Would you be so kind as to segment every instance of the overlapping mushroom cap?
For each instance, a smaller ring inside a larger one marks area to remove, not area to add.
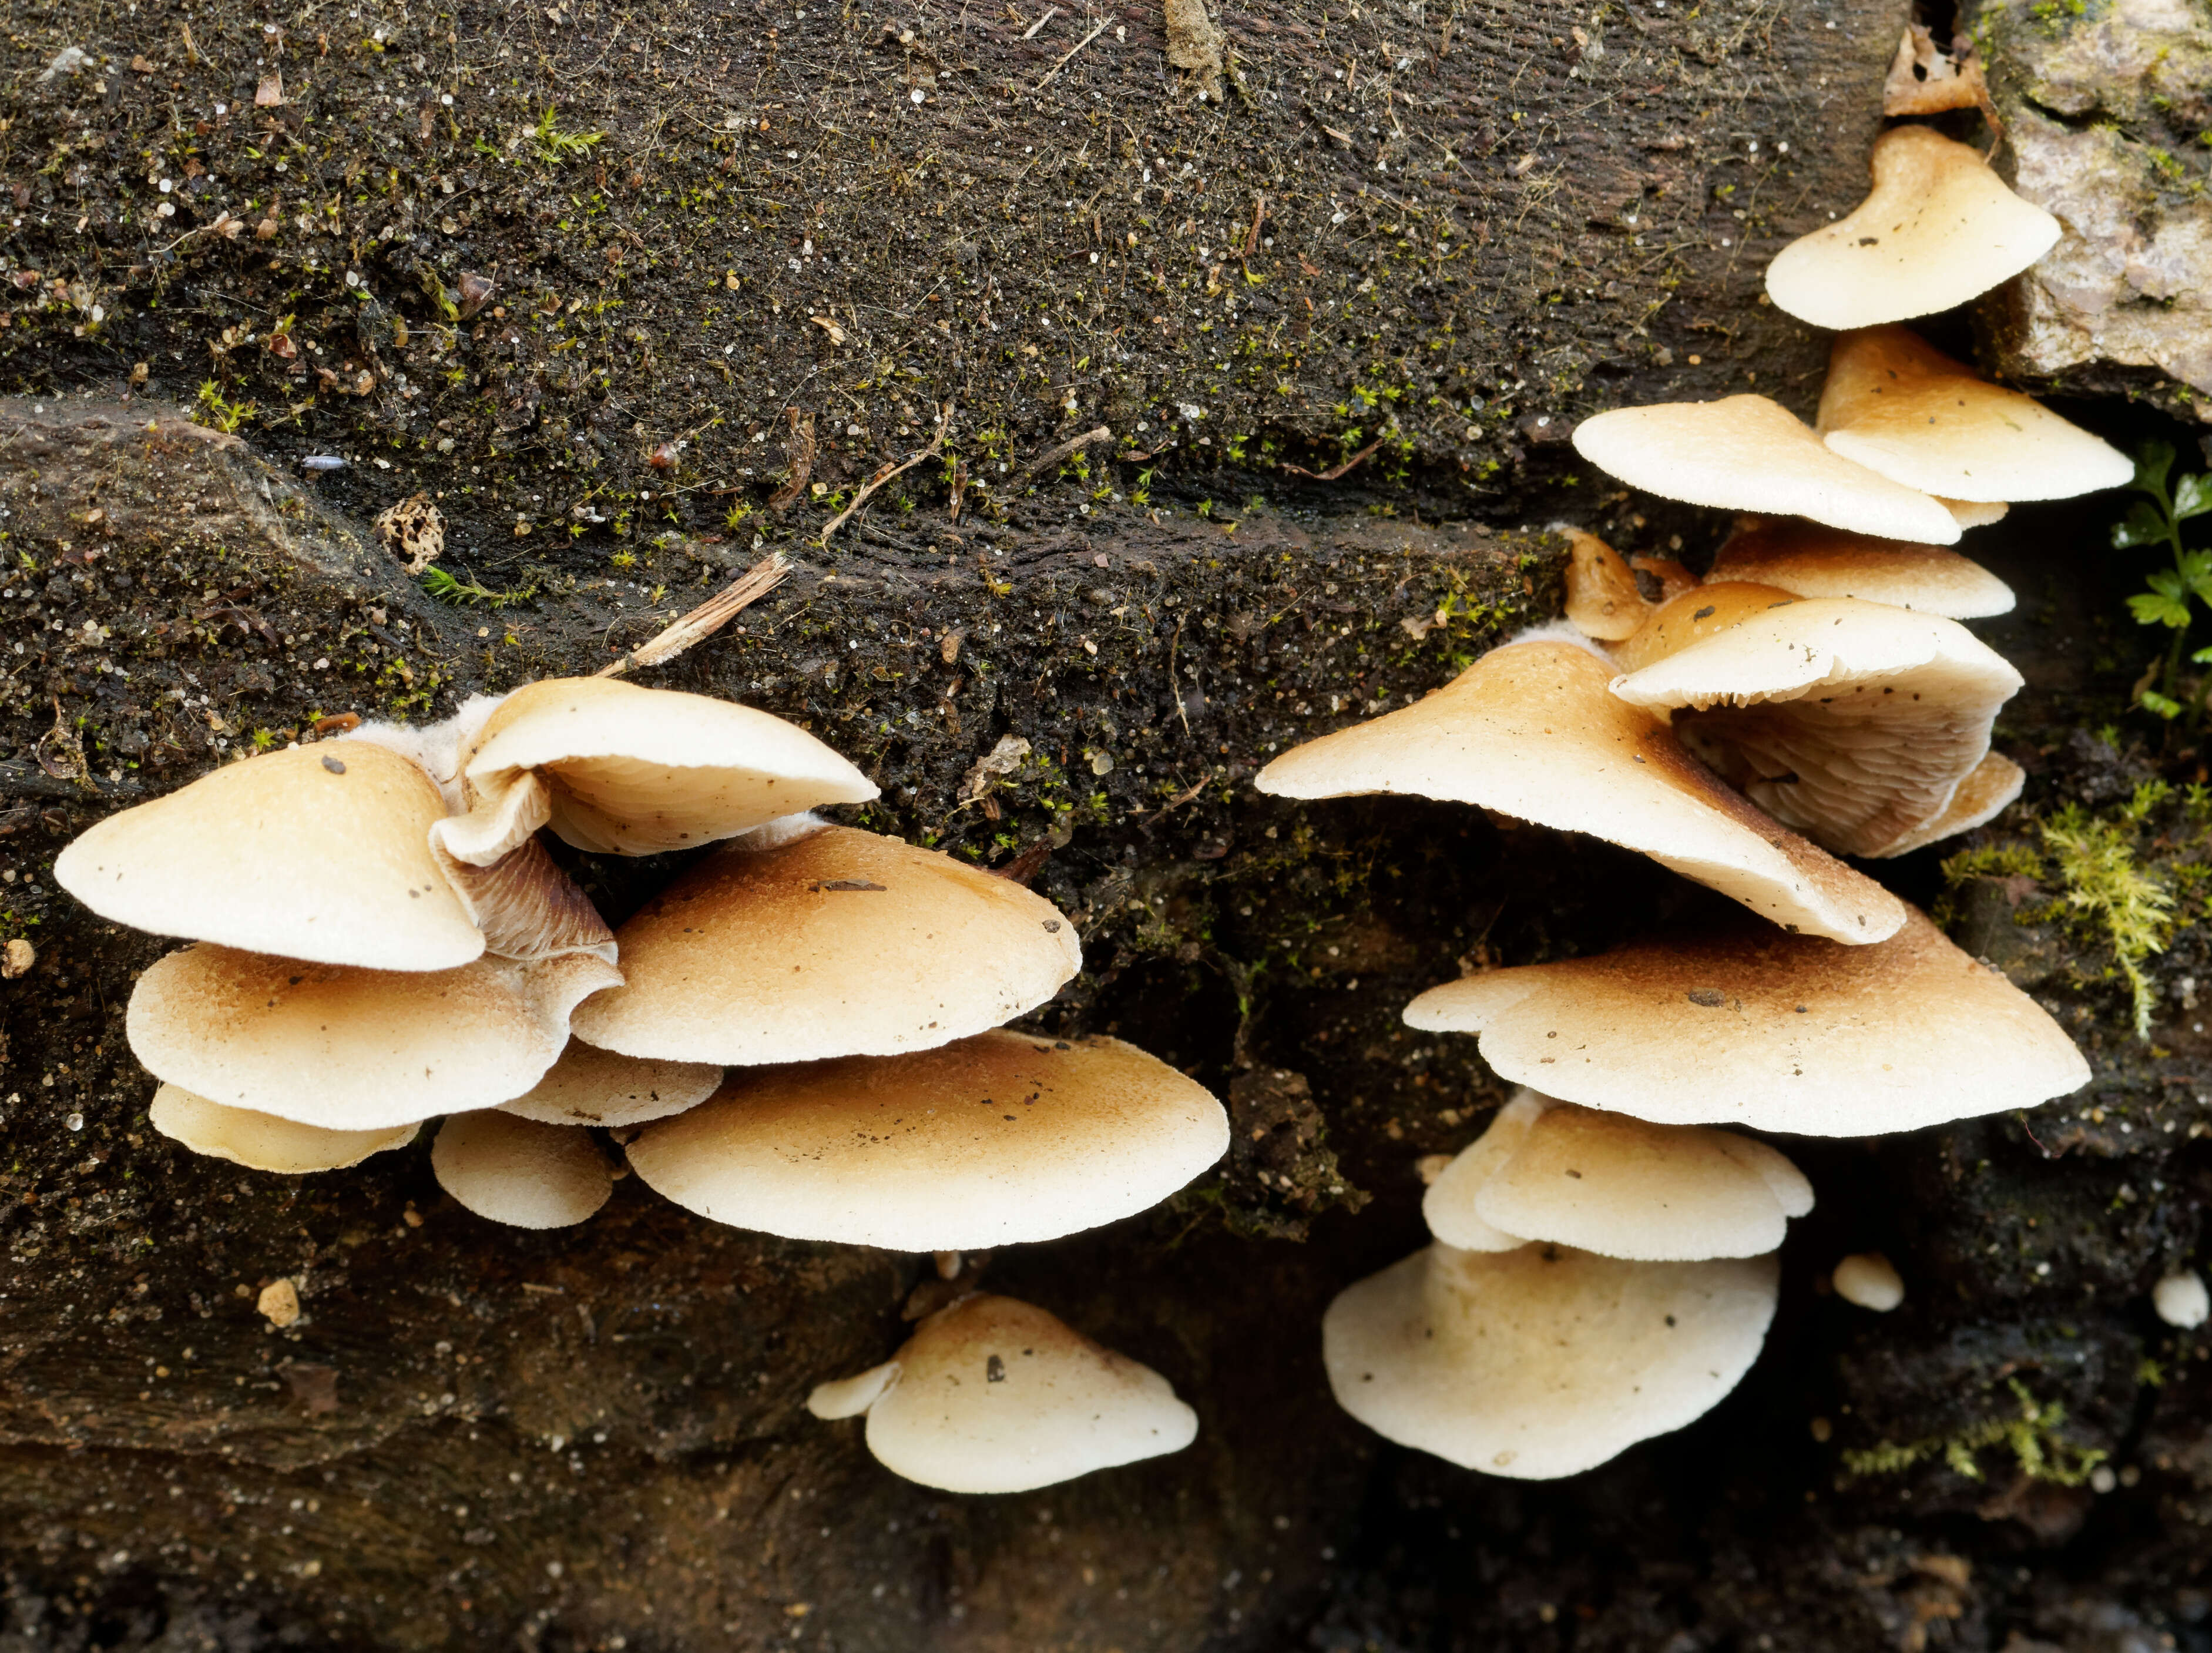
[[[747,1066],[927,1048],[998,1026],[1047,1000],[1081,968],[1076,930],[1052,904],[1018,884],[927,849],[857,830],[830,826],[768,849],[727,846],[695,866],[622,927],[618,939],[626,985],[586,1001],[574,1020],[577,1033],[595,1044],[632,1054]]]
[[[2056,1023],[2006,978],[1955,948],[1923,915],[1912,910],[1899,934],[1875,946],[1849,947],[1739,921],[1584,958],[1482,972],[1428,991],[1407,1007],[1406,1020],[1418,1029],[1479,1033],[1482,1057],[1505,1079],[1583,1104],[1668,1124],[1735,1124],[1770,1132],[1864,1137],[2037,1104],[2081,1088],[2091,1077],[2087,1063]]]
[[[1959,620],[1998,616],[2012,611],[2016,599],[2009,586],[1976,562],[1946,548],[1859,536],[1796,519],[1747,520],[1721,547],[1706,576],[1711,583],[1751,582],[1802,598],[1852,598]]]
[[[1072,1043],[999,1030],[921,1053],[738,1070],[703,1106],[647,1127],[628,1150],[633,1170],[664,1197],[720,1222],[784,1236],[917,1251],[970,1249],[1052,1238],[1128,1216],[1158,1203],[1214,1163],[1227,1148],[1227,1117],[1212,1095],[1177,1071],[1133,1046],[1103,1036]]]
[[[1842,331],[1931,314],[1965,302],[2027,269],[2059,241],[2062,226],[2051,214],[2016,196],[1973,149],[1921,125],[1904,125],[1886,131],[1874,144],[1870,160],[1873,188],[1859,209],[1784,247],[1766,270],[1767,294],[1782,310],[1820,327]]]
[[[1620,641],[1633,634],[1649,617],[1652,605],[1644,598],[1629,561],[1595,535],[1564,525],[1557,530],[1570,541],[1570,560],[1565,576],[1565,616],[1583,635],[1607,641]]]
[[[722,1082],[720,1066],[658,1059],[641,1059],[607,1051],[572,1037],[552,1067],[526,1092],[499,1105],[503,1112],[547,1125],[621,1128],[636,1126],[687,1110],[705,1100]],[[571,1031],[582,1011],[605,994],[586,1000],[570,1017]]]
[[[1784,926],[1849,942],[1878,941],[1903,922],[1904,907],[1887,891],[1770,819],[1690,757],[1665,722],[1608,692],[1613,667],[1583,642],[1540,634],[1492,650],[1448,686],[1412,706],[1298,746],[1268,765],[1254,782],[1262,791],[1302,799],[1395,792],[1476,804],[1559,830],[1587,832],[1644,854]]]
[[[1013,1492],[1056,1484],[1101,1469],[1180,1450],[1196,1437],[1197,1417],[1158,1372],[1091,1341],[1046,1311],[1011,1297],[978,1293],[927,1317],[891,1361],[860,1375],[817,1387],[807,1403],[817,1417],[836,1419],[865,1412],[869,1451],[894,1473],[924,1486],[963,1493]]]
[[[432,1146],[432,1166],[441,1187],[473,1213],[510,1226],[538,1230],[570,1226],[587,1219],[603,1206],[612,1190],[612,1172],[588,1129],[550,1124],[495,1109],[456,1115],[444,1121]]]
[[[214,1102],[171,1084],[160,1085],[149,1107],[149,1119],[156,1130],[198,1154],[229,1160],[254,1170],[284,1174],[311,1173],[353,1166],[378,1152],[403,1147],[413,1140],[419,1128],[416,1122],[372,1130],[334,1130]]]

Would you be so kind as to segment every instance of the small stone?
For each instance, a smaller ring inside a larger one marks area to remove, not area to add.
[[[0,951],[0,979],[13,980],[21,977],[32,969],[36,961],[36,948],[28,939],[19,937],[8,939],[3,951]]]
[[[1831,1279],[1837,1295],[1859,1307],[1884,1314],[1894,1309],[1904,1300],[1904,1284],[1895,1267],[1880,1253],[1849,1255],[1837,1264]]]
[[[262,1289],[257,1301],[257,1310],[276,1328],[281,1329],[295,1325],[302,1316],[296,1287],[290,1279],[280,1279]]]

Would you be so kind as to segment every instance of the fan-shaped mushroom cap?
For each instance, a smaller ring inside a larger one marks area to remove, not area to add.
[[[2008,614],[2016,604],[2012,588],[1970,559],[1942,547],[1871,538],[1796,519],[1747,520],[1720,549],[1706,577],[1711,582],[1754,582],[1803,598],[1852,598],[1960,620]]]
[[[551,1126],[629,1127],[681,1113],[704,1101],[720,1085],[723,1076],[720,1066],[655,1059],[641,1059],[603,1050],[572,1036],[558,1059],[531,1091],[500,1105],[501,1111]]]
[[[1961,531],[1948,512],[1928,495],[1889,480],[1833,453],[1796,416],[1765,397],[1742,393],[1708,403],[1674,403],[1619,409],[1585,420],[1574,430],[1573,443],[1582,456],[1625,483],[1660,497],[1735,511],[1808,517],[1838,528],[1880,537],[1947,544],[1957,542]]]
[[[1073,1044],[1000,1030],[921,1053],[738,1070],[703,1106],[649,1127],[628,1149],[633,1170],[664,1197],[717,1221],[779,1235],[919,1252],[974,1249],[1055,1237],[1126,1217],[1158,1203],[1213,1164],[1227,1148],[1227,1117],[1212,1094],[1176,1070],[1131,1045],[1103,1036]]]
[[[2057,244],[2062,229],[2055,216],[2014,195],[1977,152],[1924,126],[1906,125],[1885,132],[1872,147],[1870,193],[1857,210],[1784,247],[1766,271],[1766,289],[1776,306],[1819,327],[1841,331],[1932,314],[1962,304],[2024,270]]]
[[[500,702],[463,754],[462,770],[471,814],[499,811],[507,794],[534,770],[548,786],[547,821],[564,841],[587,850],[641,855],[699,845],[737,835],[776,817],[827,804],[861,802],[877,796],[877,788],[853,765],[796,725],[748,707],[605,678],[550,679],[518,689]],[[480,846],[452,846],[465,859],[507,848],[503,832]]]
[[[1423,1212],[1436,1237],[1461,1249],[1503,1250],[1498,1237],[1559,1243],[1607,1256],[1652,1262],[1759,1255],[1780,1247],[1789,1218],[1810,1212],[1814,1191],[1793,1164],[1764,1142],[1706,1127],[1655,1125],[1622,1115],[1554,1103],[1524,1091],[1508,1109],[1528,1111],[1510,1122],[1505,1114],[1431,1187]],[[1504,1127],[1503,1151],[1489,1146]]]
[[[1829,449],[1903,485],[1960,501],[1996,502],[2063,498],[2126,484],[2135,474],[2130,457],[2020,392],[1990,383],[1901,326],[1889,325],[1845,334],[1834,341],[1816,425]]]
[[[872,1455],[896,1474],[923,1486],[962,1493],[1015,1492],[1060,1483],[1097,1470],[1181,1450],[1196,1437],[1197,1417],[1158,1372],[1089,1340],[1042,1309],[1005,1297],[978,1293],[925,1318],[892,1361],[858,1377],[818,1386],[807,1402],[817,1417],[839,1418],[866,1411],[866,1438]]]
[[[1747,581],[1715,580],[1711,583],[1692,586],[1653,608],[1636,632],[1611,648],[1610,656],[1624,672],[1632,672],[1774,608],[1786,606],[1801,599],[1780,587]]]
[[[350,1167],[380,1152],[403,1147],[413,1140],[420,1127],[414,1122],[378,1130],[350,1131],[331,1130],[212,1101],[169,1083],[157,1088],[148,1116],[156,1130],[198,1154],[229,1160],[258,1170],[285,1174],[310,1173]]]
[[[64,849],[55,864],[56,881],[100,916],[135,928],[325,963],[398,970],[444,970],[469,963],[484,951],[484,939],[447,885],[426,838],[445,808],[432,780],[404,758],[376,745],[335,743],[278,751],[220,768],[174,793],[104,819]]]
[[[561,1053],[572,1007],[586,994],[621,981],[620,973],[595,957],[574,953],[533,965],[488,957],[447,972],[392,972],[307,963],[204,944],[164,957],[141,976],[130,1001],[125,1031],[135,1054],[157,1078],[226,1104],[337,1130],[364,1131],[412,1123],[438,1114],[490,1108],[530,1091]]]
[[[1333,1393],[1348,1413],[1389,1439],[1487,1474],[1524,1479],[1562,1478],[1601,1464],[1635,1442],[1685,1426],[1729,1393],[1758,1355],[1776,1303],[1778,1270],[1774,1256],[1682,1262],[1632,1262],[1540,1243],[1504,1253],[1465,1252],[1437,1243],[1347,1289],[1333,1302],[1323,1320],[1323,1357]]]
[[[997,1026],[1047,1000],[1081,968],[1075,927],[1049,902],[1017,884],[935,852],[852,828],[826,827],[770,849],[726,847],[695,866],[623,927],[617,939],[627,985],[580,1006],[574,1024],[580,1037],[614,1050],[739,1066],[924,1049]]]
[[[441,1188],[475,1214],[511,1226],[538,1230],[569,1226],[585,1221],[604,1206],[611,1191],[612,1177],[606,1160],[586,1128],[544,1123],[495,1109],[458,1115],[445,1121],[431,1148],[432,1168]]]
[[[1565,1099],[1666,1124],[1731,1124],[1764,1131],[1852,1138],[1905,1130],[2039,1103],[2078,1089],[2091,1078],[2087,1065],[2057,1023],[2003,976],[1967,957],[1915,910],[1890,941],[1850,948],[1739,921],[1594,957],[1484,972],[1429,990],[1406,1008],[1406,1022],[1425,1030],[1478,1032],[1483,1057],[1503,1077]]]
[[[1629,561],[1595,535],[1564,525],[1556,530],[1570,540],[1571,556],[1565,575],[1565,615],[1583,635],[1608,642],[1626,639],[1644,623],[1653,606],[1643,595]]]
[[[1644,854],[1689,878],[1722,891],[1779,924],[1846,941],[1874,941],[1895,931],[1905,909],[1887,891],[1775,823],[1689,756],[1664,722],[1606,691],[1613,667],[1586,644],[1540,635],[1493,649],[1449,684],[1413,705],[1303,744],[1268,764],[1254,782],[1263,792],[1304,799],[1395,792],[1476,804],[1558,830],[1583,831]]]
[[[1996,712],[2024,681],[2011,665],[1953,620],[1850,599],[1808,599],[1766,610],[1617,678],[1612,692],[1633,705],[1666,711],[1686,745],[1775,819],[1838,854],[1893,856],[1948,811],[1955,792],[1986,757]],[[1698,602],[1704,586],[1668,606]]]
[[[2009,512],[2009,502],[1984,501],[1966,501],[1950,499],[1938,499],[1963,530],[1993,524],[2004,519]]]

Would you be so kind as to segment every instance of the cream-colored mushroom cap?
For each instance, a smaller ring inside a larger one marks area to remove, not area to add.
[[[56,881],[99,915],[134,928],[324,963],[400,970],[445,970],[481,956],[484,939],[441,875],[426,836],[445,810],[435,784],[408,760],[375,745],[332,743],[275,751],[219,768],[175,793],[104,819],[64,848],[54,865]]]
[[[1570,559],[1565,575],[1565,616],[1585,635],[1610,641],[1626,638],[1643,624],[1653,606],[1642,594],[1634,571],[1626,559],[1596,536],[1564,525],[1557,530],[1570,541]]]
[[[1596,1467],[1638,1441],[1682,1427],[1711,1408],[1734,1388],[1757,1357],[1776,1304],[1778,1269],[1774,1256],[1682,1262],[1632,1262],[1540,1243],[1504,1253],[1462,1252],[1439,1243],[1346,1290],[1331,1304],[1323,1320],[1323,1358],[1334,1398],[1355,1418],[1387,1438],[1486,1474],[1522,1479],[1557,1479]]]
[[[1796,519],[1749,520],[1720,548],[1706,578],[1712,582],[1753,582],[1802,598],[1853,598],[1960,620],[2010,613],[2017,600],[2010,587],[1978,563],[1948,549],[1859,536]]]
[[[1896,937],[1874,946],[1848,947],[1736,921],[1581,959],[1486,971],[1428,991],[1407,1007],[1405,1020],[1420,1030],[1479,1033],[1482,1057],[1505,1079],[1565,1099],[1668,1124],[1731,1124],[1767,1132],[1860,1138],[2037,1104],[2085,1085],[2091,1072],[2063,1030],[2023,992],[1954,946],[1916,910]]]
[[[783,1236],[917,1252],[981,1249],[1056,1237],[1128,1216],[1159,1202],[1212,1164],[1227,1148],[1227,1117],[1211,1092],[1136,1047],[1103,1037],[1070,1043],[1000,1030],[923,1053],[738,1070],[704,1106],[648,1127],[628,1149],[633,1170],[664,1197],[719,1222]]]
[[[854,829],[828,827],[768,850],[727,846],[695,866],[623,927],[617,938],[627,984],[582,1005],[573,1024],[581,1037],[617,1051],[738,1066],[925,1049],[998,1026],[1046,1001],[1081,968],[1076,929],[1051,903],[1014,883],[933,851]]]
[[[1962,530],[1994,524],[2008,515],[2009,502],[1987,501],[1968,501],[1942,498],[1939,502],[1944,505]]]
[[[1765,272],[1767,293],[1780,308],[1820,328],[1842,331],[1936,313],[1964,303],[2026,270],[2059,241],[2062,226],[2051,214],[2016,196],[1973,149],[1919,125],[1893,128],[1876,140],[1870,157],[1873,189],[1857,210],[1784,247]]]
[[[631,1057],[601,1049],[573,1036],[552,1067],[527,1092],[500,1105],[503,1112],[550,1125],[628,1128],[680,1113],[704,1101],[720,1084],[724,1073],[719,1065]]]
[[[533,965],[487,957],[452,971],[396,973],[313,964],[202,944],[162,957],[138,980],[126,1014],[126,1037],[140,1061],[158,1078],[212,1100],[334,1130],[366,1131],[410,1124],[439,1114],[491,1108],[530,1091],[562,1052],[571,1009],[584,995],[620,981],[620,973],[595,957],[574,953]]]
[[[2153,1288],[2154,1310],[2163,1322],[2184,1329],[2195,1329],[2212,1316],[2212,1292],[2209,1292],[2202,1277],[2192,1269],[2180,1268],[2164,1275]]]
[[[379,1130],[351,1131],[331,1130],[252,1110],[227,1106],[167,1083],[157,1088],[148,1116],[156,1130],[196,1153],[229,1160],[254,1170],[284,1174],[303,1174],[350,1167],[380,1152],[403,1147],[413,1140],[419,1127],[415,1122]]]
[[[605,678],[548,679],[514,690],[492,712],[462,756],[462,772],[471,814],[498,813],[507,793],[534,771],[549,787],[546,820],[562,838],[581,849],[643,855],[696,846],[737,835],[777,817],[829,804],[863,802],[877,795],[877,787],[848,762],[794,724],[751,708]],[[454,853],[475,859],[457,842]]]
[[[1523,1091],[1487,1133],[1462,1153],[1429,1190],[1423,1212],[1435,1237],[1462,1249],[1500,1250],[1498,1237],[1559,1243],[1605,1255],[1638,1261],[1689,1261],[1762,1255],[1780,1247],[1789,1218],[1811,1211],[1813,1188],[1787,1158],[1761,1141],[1707,1127],[1656,1125],[1620,1114],[1559,1103]],[[1485,1149],[1503,1126],[1507,1138],[1502,1152]]]
[[[1960,501],[1997,502],[2063,498],[2127,484],[2135,472],[2129,456],[2020,392],[1989,382],[1902,326],[1890,325],[1846,334],[1834,341],[1816,424],[1829,449],[1899,483]]]
[[[1885,1255],[1877,1252],[1849,1255],[1840,1260],[1832,1273],[1831,1283],[1837,1295],[1855,1305],[1878,1313],[1887,1313],[1901,1304],[1906,1293],[1901,1276]]]
[[[978,1293],[924,1319],[893,1360],[858,1377],[818,1386],[808,1401],[816,1416],[835,1419],[866,1412],[866,1439],[872,1455],[896,1474],[923,1486],[960,1493],[1010,1493],[1057,1484],[1102,1469],[1181,1450],[1196,1437],[1197,1417],[1158,1372],[1089,1340],[1042,1309],[1005,1297]]]
[[[459,1115],[445,1120],[431,1148],[432,1168],[441,1186],[465,1207],[479,1216],[511,1226],[538,1230],[569,1226],[585,1221],[604,1205],[613,1187],[610,1167],[587,1128],[548,1124],[495,1109]]]
[[[1709,403],[1674,403],[1619,409],[1586,419],[1574,430],[1573,443],[1582,456],[1622,481],[1659,497],[1735,511],[1802,516],[1844,530],[1885,538],[1947,544],[1957,542],[1961,531],[1949,512],[1924,493],[1900,485],[1833,453],[1794,414],[1765,397],[1742,393]]]
[[[1261,791],[1305,799],[1393,792],[1475,804],[1559,830],[1583,831],[1640,852],[1741,902],[1778,924],[1852,942],[1880,940],[1903,922],[1904,906],[1885,890],[1770,819],[1689,756],[1664,721],[1607,692],[1613,665],[1581,642],[1540,635],[1492,650],[1450,684],[1412,706],[1303,744],[1271,763],[1254,781]]]
[[[2016,799],[2025,787],[2026,773],[2014,761],[1993,751],[1959,785],[1945,809],[1933,819],[1894,843],[1887,854],[1894,857],[1985,823]]]
[[[1767,609],[1614,680],[1612,692],[1631,704],[1671,714],[1673,727],[1691,750],[1776,820],[1836,853],[1878,857],[1897,854],[1949,808],[1954,793],[1987,756],[1996,712],[2023,684],[2015,668],[1954,620],[1851,599],[1809,599]],[[1675,602],[1693,605],[1709,587],[1699,587]]]

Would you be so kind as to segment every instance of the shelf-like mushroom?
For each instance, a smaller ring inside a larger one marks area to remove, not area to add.
[[[602,1049],[573,1036],[555,1063],[529,1091],[499,1105],[501,1111],[548,1125],[627,1128],[684,1112],[704,1101],[720,1084],[723,1074],[720,1066],[659,1059],[635,1058]],[[586,1000],[571,1017],[572,1033],[577,1014],[603,994]]]
[[[1630,562],[1596,536],[1563,524],[1554,530],[1570,540],[1570,559],[1565,573],[1565,616],[1584,635],[1607,641],[1618,641],[1632,635],[1649,618],[1653,605],[1644,597]]]
[[[1711,583],[1749,582],[1802,598],[1858,599],[1957,620],[1993,617],[2011,612],[2017,600],[2011,588],[1978,563],[1947,548],[1858,536],[1798,519],[1747,519],[1717,551],[1706,577]]]
[[[380,1129],[337,1130],[302,1123],[258,1111],[228,1106],[166,1083],[159,1086],[149,1107],[149,1120],[157,1131],[198,1154],[229,1160],[253,1170],[284,1174],[304,1174],[351,1167],[376,1153],[404,1146],[415,1139],[420,1126],[412,1122]]]
[[[432,1167],[440,1185],[462,1206],[480,1217],[510,1226],[537,1230],[568,1227],[588,1219],[606,1202],[614,1180],[605,1158],[587,1128],[545,1123],[497,1109],[457,1115],[444,1121],[431,1149]]]

